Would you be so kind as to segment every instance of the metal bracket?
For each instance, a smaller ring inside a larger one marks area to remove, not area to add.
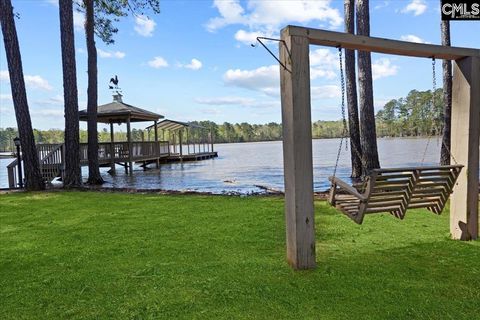
[[[282,43],[285,47],[287,51],[290,60],[291,58],[291,53],[286,44],[284,40],[272,38],[264,37],[256,37],[256,39],[270,54],[275,60],[279,62],[279,63],[284,69],[290,73],[292,73],[283,62],[280,61],[280,59],[260,40],[265,40],[276,41]],[[252,47],[256,47],[256,44],[251,44]]]

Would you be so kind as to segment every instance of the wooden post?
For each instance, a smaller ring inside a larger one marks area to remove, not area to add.
[[[478,200],[479,176],[479,146],[480,124],[480,57],[468,57],[454,61],[452,97],[452,114],[451,143],[452,163],[456,161],[464,166],[455,186],[451,197],[450,216],[450,232],[453,239],[473,240],[478,238],[480,214]]]
[[[182,143],[182,132],[183,132],[181,128],[178,132],[179,136],[179,148],[180,160],[182,161],[183,159],[182,154],[183,156]]]
[[[131,133],[130,116],[127,119],[127,131],[128,151],[128,165],[129,169],[128,170],[130,174],[132,174],[133,168],[132,157],[133,149],[131,137]]]
[[[186,132],[187,148],[187,153],[190,154],[190,145],[189,136],[189,132],[188,128],[186,128]]]
[[[210,131],[210,138],[211,150],[210,150],[213,154],[214,150],[214,145],[213,134],[211,130]]]
[[[114,122],[110,121],[110,138],[111,142],[110,147],[110,159],[111,157],[110,164],[111,168],[109,171],[110,174],[115,174],[115,153],[114,134],[114,128],[113,123]]]
[[[285,204],[286,226],[287,256],[288,263],[295,269],[311,269],[316,267],[315,250],[314,209],[313,194],[312,136],[311,127],[310,83],[309,60],[309,41],[307,37],[299,36],[290,36],[285,28],[282,32],[282,39],[285,43],[280,42],[280,59],[286,66],[288,70],[280,66],[283,137],[284,174],[285,184]],[[290,54],[285,47],[289,48]]]
[[[160,162],[160,147],[158,139],[158,133],[157,124],[157,120],[155,120],[154,123],[154,132],[155,146],[156,158],[156,168],[158,169],[160,165],[159,160]]]

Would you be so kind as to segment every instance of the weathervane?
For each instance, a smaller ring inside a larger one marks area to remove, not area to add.
[[[118,79],[117,75],[115,75],[115,77],[110,79],[109,84],[109,89],[113,91],[118,94],[122,92],[119,86],[118,85],[119,80]]]

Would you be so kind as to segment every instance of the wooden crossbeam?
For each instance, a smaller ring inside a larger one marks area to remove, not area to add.
[[[418,43],[357,35],[339,32],[316,29],[289,25],[282,30],[282,38],[290,36],[302,36],[309,39],[310,44],[334,47],[340,47],[354,50],[358,50],[406,56],[430,58],[434,57],[438,59],[455,60],[461,59],[467,57],[480,57],[480,49],[465,48],[459,47],[450,47],[438,45]]]

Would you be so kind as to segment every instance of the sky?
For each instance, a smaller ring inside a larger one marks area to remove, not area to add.
[[[117,74],[124,102],[161,114],[167,118],[181,121],[210,120],[218,123],[229,122],[269,123],[281,121],[281,115],[278,62],[261,46],[251,47],[257,36],[279,38],[279,31],[288,24],[343,32],[343,1],[235,0],[160,0],[161,13],[124,17],[116,25],[119,29],[113,45],[106,45],[97,37],[98,63],[99,105],[113,101],[108,86],[110,78]],[[13,0],[14,11],[19,14],[16,24],[19,39],[31,118],[35,129],[63,129],[63,95],[58,0]],[[371,36],[436,44],[440,43],[440,13],[438,0],[370,0]],[[387,101],[404,96],[412,89],[427,90],[432,89],[432,64],[428,59],[372,54],[375,106],[378,111]],[[312,108],[312,120],[340,120],[340,83],[337,48],[310,46]],[[75,37],[79,99],[79,109],[85,109],[87,98],[87,58],[82,13],[75,12]],[[0,54],[0,128],[16,127],[5,52],[1,37]],[[452,21],[451,26],[452,46],[480,48],[480,21]],[[441,61],[437,61],[437,86],[441,86]],[[278,43],[267,44],[278,55]],[[139,123],[134,128],[144,128],[151,123]]]

